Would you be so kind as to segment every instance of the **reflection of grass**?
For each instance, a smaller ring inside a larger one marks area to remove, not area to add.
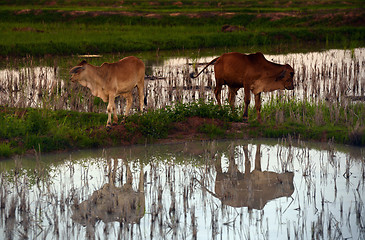
[[[326,161],[327,151],[310,150],[306,144],[299,147],[285,146],[276,143],[263,147],[263,154],[271,157],[267,165],[262,163],[263,169],[280,168],[280,163],[274,160],[276,156],[281,162],[291,158],[289,171],[295,170],[294,184],[295,190],[291,198],[274,199],[271,205],[277,206],[272,210],[268,207],[261,211],[251,210],[246,207],[234,208],[228,206],[211,194],[215,192],[214,186],[217,185],[215,161],[226,161],[232,157],[238,165],[246,168],[245,161],[251,161],[252,165],[255,159],[253,153],[257,145],[245,142],[228,141],[216,143],[207,141],[182,145],[187,155],[180,155],[183,151],[171,146],[166,147],[166,155],[161,156],[161,152],[152,146],[140,146],[141,151],[136,154],[135,148],[119,149],[113,156],[110,149],[94,155],[86,153],[77,162],[74,153],[62,161],[59,168],[50,163],[50,168],[36,164],[23,175],[0,172],[0,194],[1,218],[8,223],[20,223],[3,225],[4,232],[26,233],[30,236],[66,238],[64,236],[102,236],[106,239],[113,239],[126,235],[135,224],[106,223],[101,220],[97,223],[88,220],[83,228],[72,218],[75,206],[88,199],[103,186],[116,177],[116,185],[125,183],[128,179],[126,163],[131,167],[134,182],[145,178],[145,187],[146,206],[150,211],[144,213],[145,221],[140,221],[141,230],[130,233],[131,238],[138,239],[152,233],[156,239],[168,236],[172,238],[175,230],[184,229],[185,233],[197,238],[200,229],[207,229],[211,235],[216,235],[216,229],[222,232],[221,236],[227,236],[234,239],[242,237],[241,232],[247,232],[246,236],[255,238],[259,232],[272,236],[277,234],[275,224],[284,225],[287,231],[280,232],[279,238],[294,238],[302,233],[317,239],[334,239],[348,233],[349,223],[356,234],[361,233],[364,207],[362,198],[363,190],[358,175],[359,171],[345,183],[335,169],[340,168],[343,158],[336,156],[336,164],[331,165]],[[77,227],[72,231],[58,231],[71,224]],[[290,211],[298,213],[303,217],[297,218],[286,215]],[[202,152],[195,152],[193,147],[202,143]],[[43,231],[39,232],[39,226],[48,225],[48,232]],[[244,157],[241,149],[246,146],[249,158]],[[327,168],[330,174],[322,175],[322,168]],[[333,201],[328,201],[337,189],[345,189],[334,194]],[[236,176],[226,173],[227,180]],[[352,170],[361,164],[355,161]],[[241,224],[250,221],[261,224]],[[36,184],[30,182],[35,175]],[[352,204],[347,204],[344,200],[350,199]],[[196,206],[201,206],[202,211],[197,211]],[[228,188],[240,188],[235,184]],[[25,168],[19,164],[16,169]],[[45,174],[51,171],[51,176]],[[274,221],[280,218],[284,221]],[[231,231],[234,226],[237,231]],[[40,179],[36,177],[45,175]],[[228,233],[223,232],[228,229]]]

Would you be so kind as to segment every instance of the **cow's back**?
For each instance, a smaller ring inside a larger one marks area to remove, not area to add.
[[[110,74],[116,75],[121,78],[124,79],[129,79],[135,77],[135,76],[140,77],[145,75],[145,66],[143,62],[139,59],[133,56],[129,56],[124,58],[117,62],[113,63],[104,63],[101,67],[106,69],[104,70]]]
[[[102,73],[103,77],[105,81],[106,88],[113,92],[114,88],[118,94],[121,93],[130,92],[139,82],[144,81],[145,71],[145,66],[143,62],[139,59],[133,56],[129,56],[124,58],[117,62],[113,63],[105,63],[99,68]]]
[[[246,85],[251,85],[255,79],[260,78],[261,73],[260,68],[264,66],[267,62],[262,53],[250,54],[248,55],[235,52],[223,54],[216,62],[214,66],[216,79],[218,82],[218,84],[226,84],[232,87],[243,87]]]

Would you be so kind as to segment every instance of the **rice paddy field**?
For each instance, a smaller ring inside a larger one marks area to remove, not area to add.
[[[287,51],[289,45],[295,45],[294,50],[309,49],[315,45],[328,48],[345,48],[364,47],[364,10],[362,1],[322,1],[318,2],[296,1],[262,1],[258,2],[248,1],[151,1],[91,1],[0,1],[0,30],[2,37],[0,44],[0,56],[28,56],[89,54],[110,53],[122,53],[134,51],[148,51],[235,47],[246,47],[250,52],[258,47],[262,50],[276,49],[281,52]]]
[[[202,141],[180,144],[122,147],[100,150],[81,151],[64,154],[39,155],[35,158],[18,158],[14,161],[3,161],[0,177],[0,201],[1,205],[0,238],[5,239],[65,239],[272,239],[341,239],[345,238],[364,239],[364,162],[364,149],[338,146],[333,144],[316,144],[288,139],[276,141],[271,140],[247,141]]]
[[[276,63],[289,64],[295,68],[294,83],[296,88],[292,91],[277,91],[262,94],[263,104],[263,124],[257,126],[253,96],[249,117],[251,128],[243,127],[238,130],[246,132],[238,136],[225,133],[229,128],[229,122],[241,122],[243,111],[243,89],[238,91],[235,111],[230,110],[227,102],[228,88],[223,88],[222,97],[225,108],[217,108],[213,92],[215,81],[213,67],[209,67],[199,78],[191,79],[190,73],[198,70],[227,49],[208,50],[206,53],[195,50],[180,52],[162,52],[157,56],[150,52],[138,55],[146,64],[145,90],[146,105],[145,112],[139,119],[137,95],[133,100],[132,111],[133,115],[125,119],[127,128],[121,131],[117,127],[115,135],[100,131],[106,120],[106,110],[107,104],[91,94],[90,90],[69,81],[69,70],[86,56],[43,58],[16,58],[6,63],[6,67],[0,70],[1,81],[0,102],[3,107],[2,131],[5,138],[3,156],[35,149],[43,151],[85,147],[112,146],[124,141],[133,142],[129,137],[137,132],[142,132],[142,138],[136,142],[143,143],[145,138],[150,140],[155,139],[166,138],[175,123],[195,116],[219,119],[226,123],[216,129],[213,125],[199,131],[209,135],[222,138],[237,137],[285,137],[289,135],[301,138],[324,141],[333,140],[338,143],[346,143],[360,145],[365,145],[364,128],[364,94],[365,88],[364,51],[363,47],[350,50],[335,49],[302,53],[266,54],[267,59]],[[86,58],[91,64],[100,65],[105,61],[113,62],[126,56],[115,54]],[[124,112],[125,98],[118,98],[116,107],[119,114]]]
[[[365,239],[364,206],[365,168],[365,12],[362,1],[253,1],[129,1],[102,0],[98,1],[5,1],[0,2],[0,239]],[[243,123],[243,88],[238,91],[234,110],[227,103],[228,89],[222,88],[223,107],[218,107],[213,92],[216,84],[212,65],[196,79],[190,79],[190,73],[200,71],[208,62],[225,52],[262,53],[271,62],[291,65],[294,70],[294,90],[281,90],[262,94],[262,123],[257,122],[253,97],[250,105],[248,123]],[[130,55],[139,57],[146,65],[145,90],[146,104],[142,113],[137,111],[138,99],[134,97],[131,115],[124,117],[125,98],[116,98],[120,122],[109,130],[105,126],[107,118],[106,103],[91,94],[90,90],[70,81],[69,70],[83,60],[98,66],[105,62],[113,62]]]

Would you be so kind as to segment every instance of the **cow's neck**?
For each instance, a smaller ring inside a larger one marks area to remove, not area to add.
[[[88,71],[90,71],[90,74],[88,74],[88,78],[86,80],[86,87],[88,87],[91,91],[92,95],[99,97],[105,102],[109,101],[108,100],[108,97],[103,90],[104,90],[104,87],[105,83],[103,83],[103,79],[100,73],[99,68],[101,67],[97,67],[90,65],[89,64]]]
[[[263,74],[261,78],[254,83],[251,87],[251,91],[255,94],[257,94],[261,92],[270,92],[276,90],[284,90],[285,88],[282,81],[278,80],[276,80],[278,76],[285,69],[285,65],[283,65],[275,64],[275,67],[266,69],[267,73],[268,74]]]

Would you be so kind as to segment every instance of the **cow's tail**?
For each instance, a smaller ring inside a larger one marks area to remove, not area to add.
[[[202,182],[195,178],[193,179],[195,180],[200,184],[202,188],[213,196],[219,199],[221,199],[220,196],[215,193],[214,192],[210,190],[206,187],[204,185]]]
[[[145,92],[144,101],[144,105],[147,106],[147,103],[148,91],[147,87],[145,87]]]
[[[213,64],[217,61],[219,57],[218,57],[214,59],[210,62],[196,75],[194,75],[193,71],[191,74],[190,72],[190,77],[193,78],[197,78],[209,65]]]

